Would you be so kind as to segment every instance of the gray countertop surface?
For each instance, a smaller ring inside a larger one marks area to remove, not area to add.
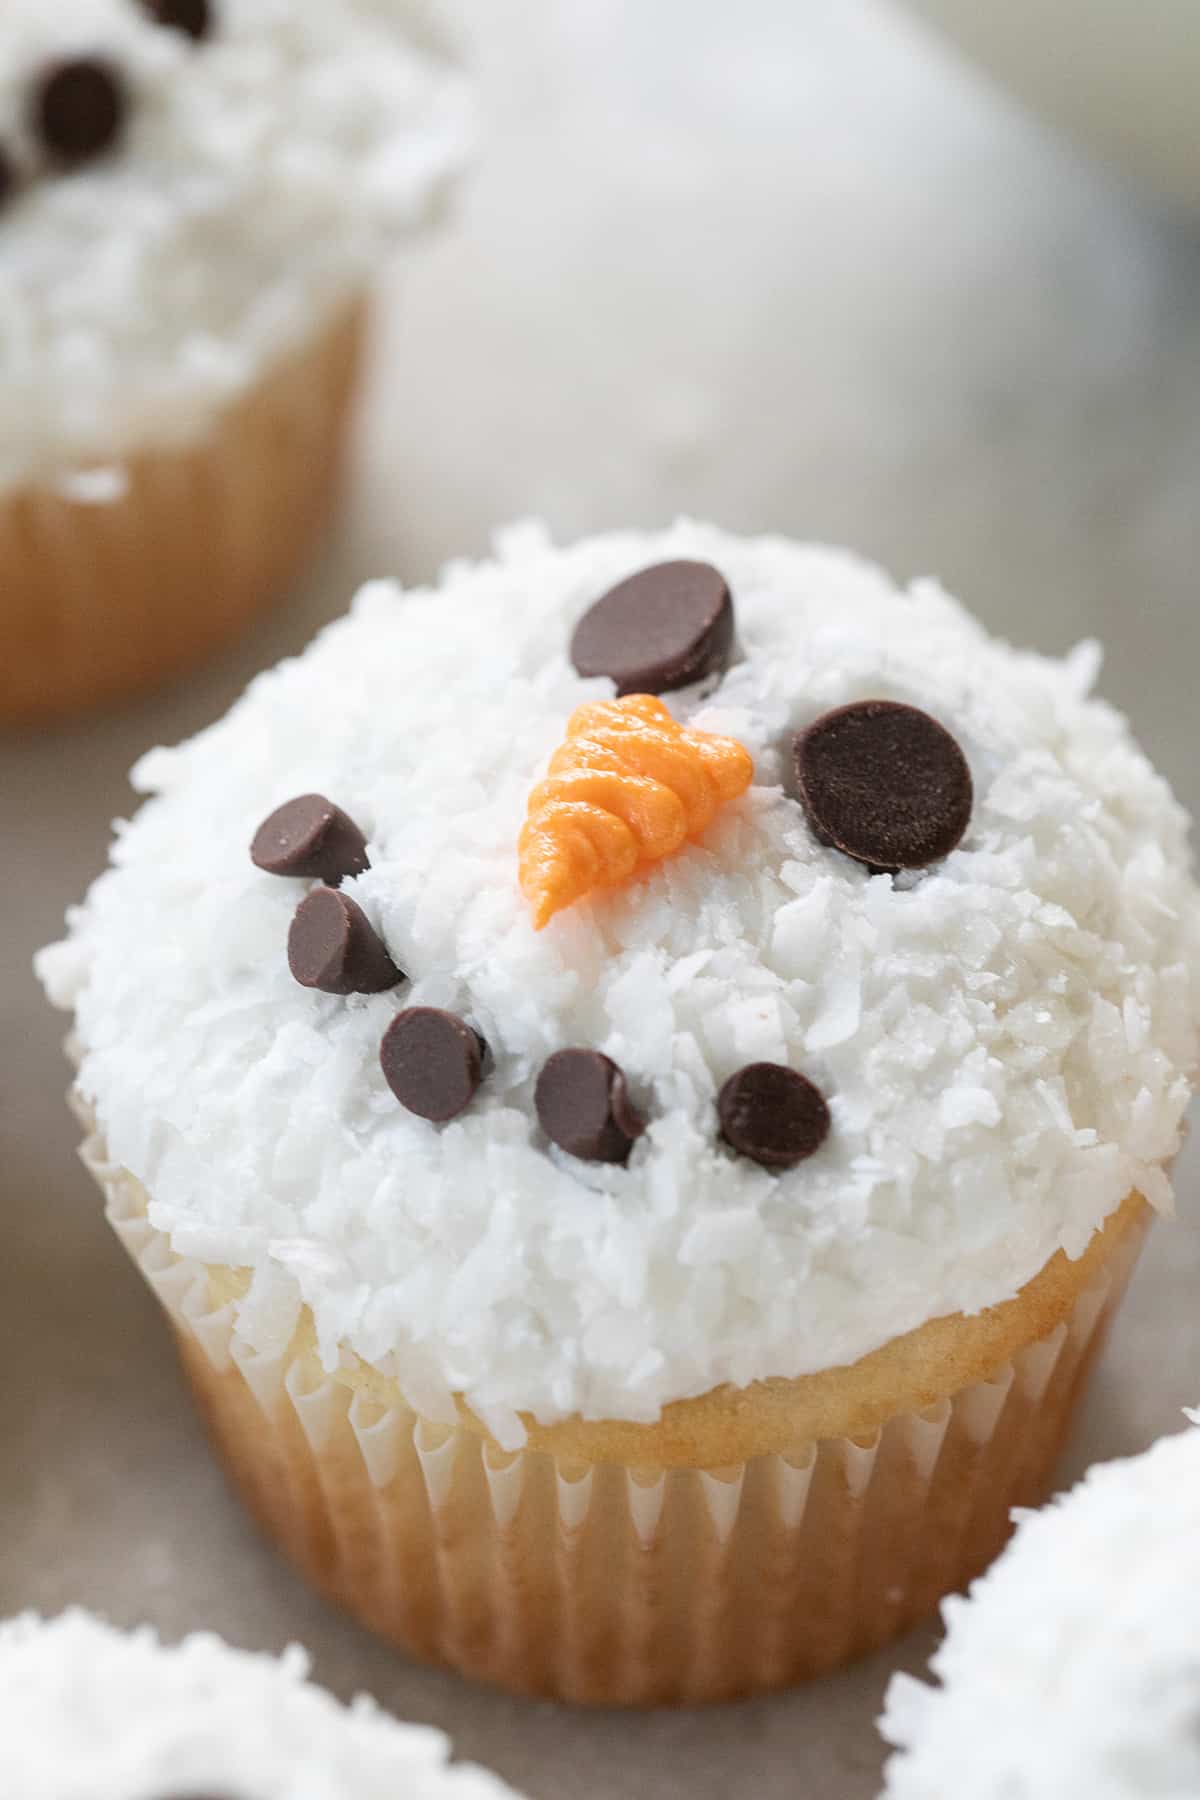
[[[412,262],[388,298],[353,483],[339,527],[301,591],[230,658],[140,707],[0,748],[0,839],[7,847],[0,941],[0,1165],[5,1235],[0,1270],[0,1613],[83,1601],[126,1623],[149,1618],[171,1636],[203,1624],[249,1646],[311,1645],[319,1677],[343,1695],[364,1688],[401,1714],[436,1723],[537,1800],[872,1799],[882,1754],[872,1726],[890,1670],[922,1666],[935,1631],[811,1690],[706,1712],[623,1717],[521,1703],[408,1664],[326,1609],[258,1540],[208,1458],[152,1302],[103,1224],[63,1103],[62,1022],[42,1005],[27,964],[102,863],[110,821],[131,805],[124,772],[141,748],[194,730],[224,708],[252,672],[298,646],[373,573],[425,578],[448,556],[483,551],[492,527],[510,517],[543,513],[559,536],[691,511],[748,531],[768,529],[856,545],[905,576],[936,572],[1001,633],[1055,652],[1092,633],[1109,646],[1104,683],[1188,804],[1200,803],[1195,694],[1200,653],[1200,240],[1074,157],[894,12],[862,0],[653,0],[457,0],[482,80],[490,147],[449,231]],[[1063,1470],[1146,1444],[1200,1399],[1196,1162],[1182,1159],[1179,1221],[1156,1231]]]

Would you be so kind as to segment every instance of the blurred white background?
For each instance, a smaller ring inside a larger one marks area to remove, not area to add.
[[[1014,93],[1171,205],[1200,215],[1200,39],[1194,0],[1006,0],[999,6],[982,0],[905,0],[918,12],[936,22]]]
[[[356,497],[355,572],[397,567],[426,573],[448,554],[481,550],[494,521],[543,512],[560,535],[693,510],[744,530],[777,529],[856,545],[904,574],[936,571],[999,629],[1055,649],[1092,630],[1119,639],[1131,607],[1147,614],[1109,674],[1109,692],[1133,709],[1142,685],[1174,660],[1193,611],[1200,445],[1200,242],[1042,131],[902,12],[869,0],[653,0],[455,0],[485,78],[491,144],[453,233],[397,289],[385,392],[371,419],[367,476]]]
[[[139,750],[207,723],[257,668],[303,643],[317,622],[343,609],[356,580],[385,571],[426,579],[448,555],[482,553],[495,523],[543,512],[559,536],[695,511],[747,531],[769,529],[851,543],[907,575],[937,572],[999,631],[1051,651],[1097,632],[1111,647],[1104,682],[1190,805],[1200,804],[1194,700],[1200,651],[1200,241],[1051,138],[883,0],[454,0],[481,75],[489,145],[452,228],[393,283],[355,480],[340,527],[301,593],[230,660],[134,710],[0,750],[0,833],[9,850],[0,945],[0,1173],[8,1234],[0,1271],[0,1318],[11,1333],[0,1383],[0,1612],[82,1598],[127,1622],[148,1615],[172,1632],[208,1623],[247,1645],[308,1638],[322,1679],[441,1724],[539,1800],[872,1800],[882,1754],[871,1727],[890,1667],[923,1663],[932,1632],[817,1690],[704,1715],[573,1716],[508,1700],[407,1665],[328,1613],[258,1543],[206,1457],[151,1304],[99,1220],[62,1103],[61,1022],[46,1014],[27,963],[102,862],[110,819],[129,805],[123,774]],[[1184,1163],[1180,1225],[1157,1233],[1068,1464],[1146,1443],[1200,1397],[1200,1264],[1194,1166]]]

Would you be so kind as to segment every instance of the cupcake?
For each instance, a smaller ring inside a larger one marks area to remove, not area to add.
[[[151,752],[132,778],[148,799],[40,972],[54,1002],[75,1012],[76,1098],[113,1223],[167,1308],[216,1444],[258,1518],[323,1590],[415,1653],[527,1692],[600,1702],[700,1701],[796,1682],[883,1642],[980,1571],[1004,1542],[1010,1505],[1041,1496],[1082,1380],[1168,1181],[1196,1058],[1200,920],[1183,815],[1112,709],[1090,697],[1095,647],[1055,663],[996,642],[930,582],[903,591],[851,556],[684,523],[663,534],[611,534],[558,551],[533,527],[504,535],[494,562],[454,566],[432,592],[375,584],[300,657],[259,678],[224,720],[182,748]]]
[[[0,1625],[0,1686],[6,1699],[2,1760],[6,1792],[26,1800],[170,1800],[220,1794],[223,1800],[460,1800],[517,1800],[510,1788],[479,1768],[448,1763],[449,1742],[435,1729],[398,1723],[362,1697],[347,1709],[308,1679],[308,1658],[296,1645],[279,1658],[231,1649],[213,1634],[196,1634],[177,1647],[165,1647],[148,1628],[127,1635],[76,1609],[49,1623],[28,1614]]]
[[[66,713],[167,677],[221,645],[284,589],[311,550],[334,491],[363,346],[370,285],[390,249],[431,217],[464,153],[470,130],[463,80],[417,28],[417,6],[390,0],[6,0],[0,18],[0,614],[6,651],[0,671],[0,726]]]
[[[931,1662],[939,1687],[897,1675],[889,1690],[882,1730],[898,1752],[887,1768],[886,1795],[892,1800],[1196,1800],[1200,1786],[1200,1431],[1190,1429],[1131,1459],[1095,1467],[1075,1489],[1042,1512],[1023,1517],[1013,1543],[967,1598],[946,1601],[946,1638]]]

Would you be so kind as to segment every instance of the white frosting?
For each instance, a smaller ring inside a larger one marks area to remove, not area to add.
[[[363,1697],[348,1709],[307,1679],[308,1657],[295,1645],[280,1659],[231,1649],[213,1634],[198,1634],[169,1649],[147,1628],[127,1635],[76,1609],[49,1623],[28,1614],[0,1626],[0,1752],[5,1794],[25,1800],[167,1800],[208,1793],[232,1800],[458,1800],[516,1800],[513,1791],[495,1777],[472,1766],[449,1766],[450,1742],[436,1729],[398,1723]]]
[[[0,10],[0,145],[23,173],[20,195],[0,211],[0,488],[191,438],[287,351],[308,341],[341,302],[369,282],[390,246],[427,220],[471,141],[468,90],[449,64],[422,47],[421,0],[213,0],[217,30],[201,43],[155,23],[136,0],[6,0]],[[99,54],[120,67],[133,98],[128,130],[120,147],[71,173],[48,170],[30,125],[31,98],[41,71],[61,56]]]
[[[1012,651],[927,581],[904,593],[848,555],[684,523],[661,535],[610,535],[555,552],[533,527],[509,532],[494,563],[452,569],[434,592],[375,585],[301,657],[261,677],[224,720],[188,744],[143,758],[133,781],[154,798],[118,836],[113,862],[38,968],[56,1002],[77,1011],[83,1082],[115,1158],[148,1186],[152,1219],[182,1254],[257,1271],[240,1328],[263,1349],[280,1345],[302,1296],[312,1309],[327,1362],[345,1345],[399,1378],[413,1405],[440,1416],[461,1390],[506,1444],[522,1441],[514,1412],[650,1420],[672,1399],[847,1363],[934,1316],[1007,1300],[1061,1247],[1074,1257],[1133,1186],[1163,1208],[1197,1049],[1200,907],[1189,871],[1185,818],[1112,709],[1086,697],[1099,654],[1085,645],[1062,663]],[[743,655],[711,697],[667,696],[681,718],[740,738],[757,757],[756,787],[723,811],[705,839],[623,892],[568,910],[537,935],[518,890],[515,847],[528,796],[577,703],[612,692],[607,680],[580,681],[567,660],[572,623],[616,578],[678,554],[713,560],[733,585]],[[831,706],[874,694],[917,703],[955,732],[972,765],[977,793],[968,837],[940,867],[893,884],[818,843],[780,782],[788,735]],[[306,790],[328,793],[370,836],[371,871],[349,885],[413,982],[393,993],[341,1000],[304,991],[289,975],[283,947],[303,885],[256,872],[246,846],[267,810]],[[571,1162],[540,1138],[531,1094],[544,1058],[570,1044],[597,1047],[620,1062],[650,1126],[624,1169]],[[496,1064],[468,1112],[441,1130],[403,1111],[382,1080],[377,1047],[399,1006],[428,1003],[460,1011],[485,1035]],[[791,1063],[817,1082],[832,1107],[832,1132],[818,1155],[778,1178],[719,1142],[714,1095],[731,1072],[757,1059]]]
[[[902,1674],[892,1679],[881,1729],[901,1751],[886,1771],[889,1800],[1197,1800],[1200,1779],[1200,1430],[1164,1439],[1141,1457],[1095,1467],[1075,1490],[1040,1513],[1024,1516],[1012,1545],[965,1599],[952,1597],[943,1604],[948,1635],[930,1663],[942,1686],[935,1689]]]

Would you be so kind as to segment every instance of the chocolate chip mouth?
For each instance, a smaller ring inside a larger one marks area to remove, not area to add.
[[[592,1162],[624,1164],[646,1125],[630,1099],[623,1071],[612,1059],[598,1051],[585,1048],[567,1048],[552,1055],[543,1066],[536,1085],[535,1109],[542,1128],[553,1143],[575,1157]]]
[[[778,1063],[758,1062],[743,1067],[723,1085],[717,1102],[722,1134],[731,1147],[772,1172],[792,1167],[814,1154],[823,1144],[832,1125],[828,1105],[817,1087],[802,1074]]]
[[[400,984],[405,978],[358,903],[333,888],[324,886],[314,889],[298,906],[289,932],[288,959],[291,972],[300,985],[335,995],[384,992]]]
[[[380,1047],[380,1062],[388,1085],[405,1109],[435,1124],[453,1120],[468,1107],[483,1079],[486,1045],[482,1037],[459,1015],[431,1007],[414,1007],[397,1014],[385,1034]]]

